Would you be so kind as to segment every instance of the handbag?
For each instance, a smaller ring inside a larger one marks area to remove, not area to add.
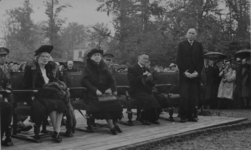
[[[99,103],[100,102],[110,102],[118,100],[117,99],[117,97],[113,95],[107,94],[103,94],[105,95],[98,96]]]

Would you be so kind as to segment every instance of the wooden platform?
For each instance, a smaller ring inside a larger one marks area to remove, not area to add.
[[[102,150],[116,148],[120,148],[139,144],[143,144],[153,140],[167,138],[180,134],[193,131],[198,130],[205,128],[209,128],[215,126],[219,126],[225,124],[229,124],[239,122],[245,120],[244,118],[233,118],[218,116],[199,116],[199,122],[195,123],[191,122],[184,123],[180,123],[178,119],[174,122],[170,122],[165,120],[160,119],[161,125],[143,125],[139,123],[134,126],[130,126],[120,125],[123,131],[124,132],[117,135],[111,135],[109,128],[99,128],[94,130],[94,133],[89,133],[78,131],[77,130],[73,137],[63,137],[62,143],[54,143],[51,137],[43,138],[43,143],[34,143],[17,139],[13,139],[14,146],[10,147],[2,147],[3,150]],[[78,111],[75,111],[77,118],[78,123],[77,124],[78,127],[86,127],[86,120],[82,117]],[[168,117],[168,114],[162,114],[163,117]],[[103,121],[95,121],[98,123],[106,123]],[[61,131],[65,131],[65,127],[63,126]],[[28,134],[32,134],[31,130],[30,132],[25,133]],[[48,127],[49,131],[53,128]],[[127,120],[125,116],[123,119]]]

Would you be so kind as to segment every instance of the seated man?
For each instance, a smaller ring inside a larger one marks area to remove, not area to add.
[[[141,53],[138,57],[138,63],[134,64],[134,65],[129,67],[128,69],[128,73],[127,74],[130,85],[130,94],[132,98],[136,99],[139,103],[142,110],[141,115],[140,121],[145,125],[149,125],[149,123],[159,124],[158,119],[160,113],[161,107],[156,99],[152,94],[152,88],[149,87],[145,85],[142,81],[146,78],[151,76],[151,74],[149,70],[145,65],[147,64],[149,59],[149,55],[145,53]]]
[[[111,67],[111,66],[113,63],[114,55],[110,53],[107,53],[103,55],[103,59],[105,63],[106,63],[109,68],[109,71],[113,73],[115,71],[114,68]]]
[[[67,72],[77,72],[77,70],[78,69],[74,68],[74,64],[73,61],[68,61],[67,64],[67,68],[64,70]]]

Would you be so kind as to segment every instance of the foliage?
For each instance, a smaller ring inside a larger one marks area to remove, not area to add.
[[[248,0],[240,1],[242,0],[222,0],[220,1],[214,0],[155,0],[150,2],[149,0],[127,0],[123,1],[115,0],[97,0],[101,3],[97,10],[100,11],[105,12],[109,15],[113,15],[114,17],[113,21],[116,32],[115,36],[109,44],[110,48],[109,51],[115,54],[116,58],[119,63],[124,63],[129,62],[134,64],[137,60],[137,53],[144,51],[149,52],[150,56],[151,64],[157,64],[167,66],[168,63],[175,62],[177,50],[177,46],[180,41],[185,40],[185,35],[188,29],[192,27],[197,29],[198,33],[197,40],[203,43],[204,52],[213,51],[219,51],[224,53],[231,57],[238,50],[247,47],[250,40],[250,37],[245,36],[251,34],[248,30],[250,26],[249,23],[250,18],[249,9],[249,4]],[[227,9],[222,9],[223,5]]]
[[[86,26],[73,22],[66,25],[66,18],[60,17],[61,12],[72,6],[68,4],[61,5],[58,0],[43,0],[46,7],[45,14],[49,17],[47,20],[34,24],[29,16],[34,12],[28,0],[24,0],[23,6],[6,11],[7,18],[4,23],[4,38],[5,44],[11,51],[10,58],[18,61],[22,61],[33,57],[34,50],[42,44],[51,44],[55,46],[52,54],[54,58],[68,59],[72,59],[72,51],[80,45],[88,45],[88,48],[96,47],[105,50],[114,54],[117,62],[122,64],[135,63],[137,60],[137,55],[143,51],[149,53],[150,57],[151,65],[160,65],[167,66],[176,60],[177,46],[180,41],[185,40],[185,35],[188,29],[192,27],[197,29],[198,33],[197,40],[203,44],[204,52],[213,51],[218,51],[222,52],[230,57],[238,50],[245,48],[250,48],[250,0],[150,0],[97,0],[100,4],[97,10],[113,16],[113,25],[116,33],[113,36],[105,23],[97,23],[91,26]],[[22,52],[26,57],[20,57]]]
[[[46,10],[45,13],[48,17],[49,19],[45,28],[46,32],[46,36],[49,40],[49,43],[54,46],[54,51],[53,49],[52,55],[53,57],[57,57],[61,58],[63,53],[61,52],[63,51],[61,45],[62,45],[62,41],[60,37],[60,35],[62,31],[62,27],[65,22],[66,22],[66,18],[60,18],[59,14],[65,9],[69,7],[71,7],[72,6],[68,4],[60,5],[58,0],[49,0],[45,1]]]
[[[89,41],[91,41],[91,43],[89,43],[93,46],[91,47],[95,47],[99,49],[106,49],[106,47],[107,49],[106,44],[108,40],[110,36],[111,38],[111,32],[108,28],[104,23],[96,23],[93,27],[92,25],[92,29],[89,30],[90,35],[89,37]]]
[[[22,7],[20,7],[12,9],[6,11],[6,15],[7,19],[4,23],[4,40],[6,45],[10,50],[11,52],[9,56],[9,59],[18,61],[22,61],[25,59],[31,59],[33,56],[34,49],[36,48],[36,42],[38,38],[35,33],[36,32],[36,28],[30,16],[33,12],[33,10],[29,0],[25,0]],[[22,56],[24,57],[19,57]]]
[[[75,22],[71,22],[73,23],[69,23],[67,27],[62,30],[62,34],[61,38],[63,42],[63,50],[67,53],[66,57],[67,56],[69,57],[65,58],[67,60],[72,59],[73,55],[73,51],[75,47],[81,44],[88,39],[89,33],[88,34],[89,27],[87,27],[83,25],[81,25]]]

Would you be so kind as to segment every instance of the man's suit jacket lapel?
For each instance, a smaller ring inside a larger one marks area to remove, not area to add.
[[[193,45],[193,55],[194,55],[198,48],[198,44],[197,41],[194,40]]]
[[[192,46],[188,40],[185,41],[187,42],[185,42],[187,47],[189,48],[192,47],[192,54],[194,55],[197,50],[197,43],[198,45],[197,41],[194,40]]]
[[[136,69],[138,74],[141,75],[143,74],[143,68],[140,67],[138,63],[135,65],[135,69]]]

